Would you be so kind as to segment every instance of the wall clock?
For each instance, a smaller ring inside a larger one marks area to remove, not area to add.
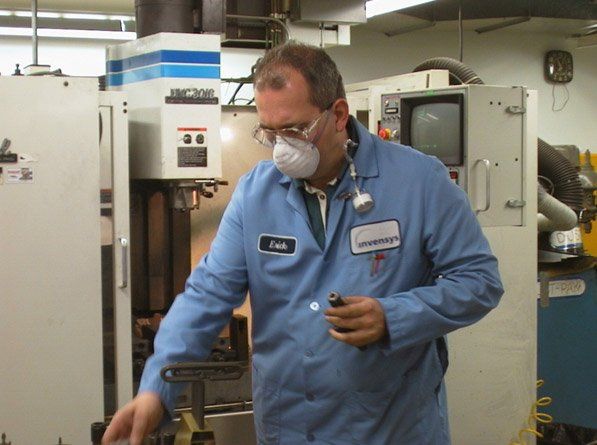
[[[544,65],[546,78],[550,81],[560,83],[566,83],[571,81],[573,77],[573,60],[572,55],[570,52],[558,50],[547,51],[545,58]]]

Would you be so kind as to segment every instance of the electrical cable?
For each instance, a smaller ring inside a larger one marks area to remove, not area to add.
[[[254,100],[254,98],[235,98],[233,103],[230,105],[237,105],[237,101],[246,101],[246,104],[244,105],[250,105]]]
[[[564,83],[563,86],[566,92],[566,97],[561,107],[557,108],[555,107],[556,103],[555,92],[556,84],[554,83],[552,87],[552,111],[557,112],[564,110],[570,98],[570,94],[568,89],[566,85]]]
[[[512,441],[511,440],[510,445],[529,445],[523,438],[524,433],[529,434],[542,439],[544,435],[537,430],[537,424],[548,424],[553,422],[553,417],[549,414],[538,412],[536,408],[547,406],[552,403],[552,397],[541,397],[533,403],[530,414],[527,420],[527,426],[518,431],[518,442]],[[541,379],[536,382],[536,388],[541,387],[545,382]]]
[[[245,84],[244,82],[239,82],[239,83],[228,103],[228,105],[234,104],[235,100],[236,100],[236,96],[240,90]]]

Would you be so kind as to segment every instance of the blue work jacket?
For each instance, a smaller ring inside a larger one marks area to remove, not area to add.
[[[190,275],[184,292],[178,296],[160,327],[155,342],[155,353],[146,365],[140,389],[159,393],[165,406],[172,410],[176,393],[174,386],[160,380],[159,369],[166,364],[207,358],[216,337],[229,320],[233,308],[241,305],[249,290],[251,296],[253,353],[252,360],[254,415],[258,444],[442,445],[450,444],[445,403],[442,398],[444,368],[436,342],[449,332],[476,322],[496,306],[503,292],[497,264],[464,192],[451,181],[444,166],[436,159],[404,146],[382,141],[353,119],[360,141],[354,159],[360,187],[372,195],[376,205],[366,213],[357,213],[347,195],[355,189],[350,175],[344,174],[329,205],[324,249],[319,246],[311,229],[302,191],[270,161],[262,161],[239,181],[210,250]],[[385,312],[388,337],[362,350],[331,338],[324,315],[329,291],[378,298]]]

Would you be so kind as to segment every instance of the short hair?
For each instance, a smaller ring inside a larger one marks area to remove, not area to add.
[[[295,69],[305,78],[310,90],[310,102],[321,110],[327,109],[335,100],[346,97],[342,78],[335,63],[323,49],[309,45],[290,41],[271,49],[261,58],[256,63],[254,73],[254,88],[259,91],[266,88],[281,89],[287,84],[287,68]]]

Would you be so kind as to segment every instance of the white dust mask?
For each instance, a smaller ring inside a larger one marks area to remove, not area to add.
[[[308,178],[314,174],[319,163],[320,155],[316,146],[311,142],[293,138],[283,138],[277,135],[273,151],[273,159],[276,166],[282,173],[292,178],[299,179],[303,179]],[[289,144],[286,139],[292,141]]]

